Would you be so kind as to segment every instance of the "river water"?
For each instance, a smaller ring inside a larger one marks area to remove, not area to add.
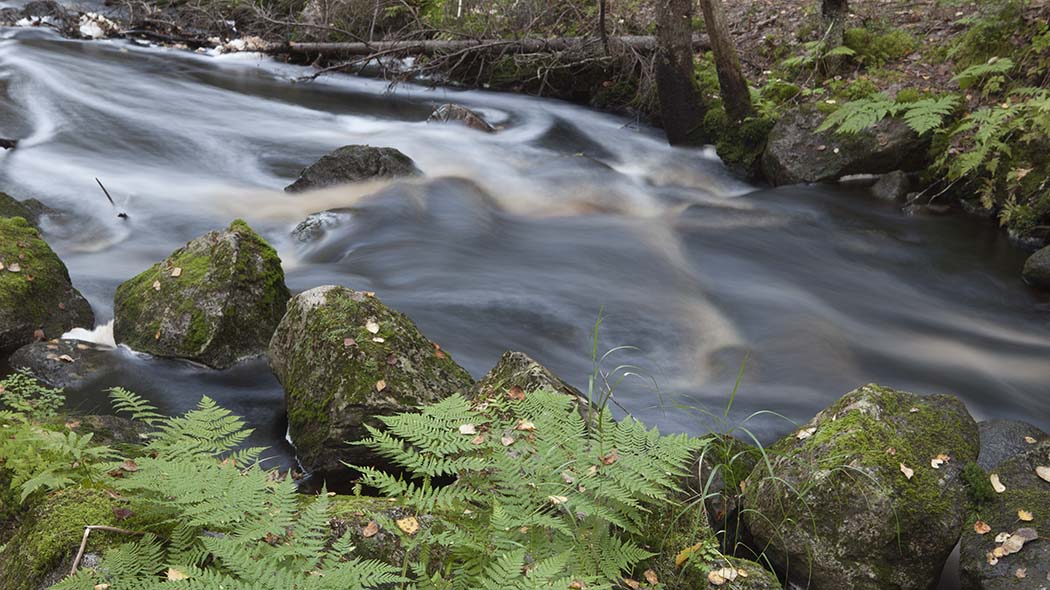
[[[860,383],[875,382],[925,393],[959,394],[976,417],[1022,418],[1050,429],[1050,305],[1019,279],[1024,255],[987,222],[955,217],[910,216],[856,188],[823,185],[760,190],[733,180],[710,152],[668,148],[658,132],[627,120],[560,102],[493,93],[435,90],[342,76],[302,84],[291,80],[310,71],[250,55],[214,57],[116,42],[72,42],[38,29],[0,30],[0,136],[23,138],[18,150],[0,156],[0,188],[19,198],[36,197],[67,215],[44,229],[103,325],[111,319],[115,287],[198,235],[243,217],[279,250],[292,292],[326,283],[370,291],[413,318],[424,332],[480,378],[506,349],[523,350],[581,388],[591,372],[590,334],[601,309],[604,314],[599,347],[634,346],[613,355],[607,365],[636,364],[645,379],[628,379],[615,392],[622,407],[666,431],[704,432],[712,422],[680,405],[722,412],[744,359],[749,356],[730,423],[762,408],[802,421]],[[204,394],[218,400],[257,427],[255,438],[287,462],[281,389],[261,359],[222,372],[118,351],[110,375],[70,395],[71,403],[89,412],[106,408],[103,387],[119,384],[147,395],[168,412],[188,409]],[[300,169],[336,147],[359,143],[398,148],[416,161],[425,178],[290,195],[282,191]],[[451,101],[469,105],[503,128],[497,135],[424,122],[434,105]],[[289,233],[310,212],[350,207],[319,241],[299,244]],[[790,424],[767,416],[748,423],[767,440],[791,429]],[[130,219],[121,221],[94,183],[100,177]],[[104,327],[91,336],[105,341]]]

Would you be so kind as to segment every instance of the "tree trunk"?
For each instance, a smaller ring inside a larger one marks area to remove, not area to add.
[[[739,122],[753,114],[750,91],[742,72],[738,56],[729,34],[720,0],[700,0],[705,24],[713,51],[723,104],[726,112],[731,120]]]
[[[517,40],[460,39],[456,40],[413,40],[365,42],[334,42],[324,43],[302,42],[273,43],[264,49],[267,53],[333,57],[376,56],[393,54],[434,56],[451,53],[464,53],[469,52],[502,54],[515,53],[551,53],[576,51],[587,54],[600,53],[600,42],[596,43],[593,37],[565,37],[548,39],[538,38],[528,38]],[[656,38],[649,36],[616,36],[607,38],[612,50],[627,49],[642,52],[654,51],[657,47]],[[687,46],[707,47],[706,39],[699,37],[687,40]]]
[[[845,23],[848,12],[848,0],[822,0],[821,9],[824,31],[825,50],[830,50],[843,45]]]
[[[657,52],[655,62],[655,78],[663,125],[668,140],[672,145],[691,144],[698,145],[704,143],[701,129],[706,109],[694,81],[694,70],[692,34],[693,0],[658,0],[656,30]]]

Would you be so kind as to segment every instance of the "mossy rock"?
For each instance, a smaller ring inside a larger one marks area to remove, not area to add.
[[[847,588],[859,590],[925,590],[935,585],[944,563],[958,540],[969,497],[962,476],[963,466],[978,459],[978,427],[960,400],[948,395],[921,396],[875,385],[867,385],[849,393],[814,417],[808,424],[770,447],[772,472],[761,463],[745,481],[744,520],[756,544],[789,580],[816,590]],[[937,469],[930,462],[941,454],[951,458]],[[914,473],[909,479],[902,469],[902,465]]]
[[[380,426],[379,416],[402,412],[436,401],[473,384],[472,377],[438,346],[427,339],[407,316],[389,308],[373,295],[338,286],[323,286],[301,293],[289,302],[288,311],[271,339],[268,355],[270,366],[285,390],[290,436],[297,449],[299,459],[307,469],[325,472],[344,470],[341,460],[364,465],[383,463],[363,449],[346,444],[368,437],[365,425]]]
[[[420,174],[413,161],[403,153],[393,148],[381,148],[364,145],[349,145],[340,148],[324,156],[319,160],[302,171],[297,180],[284,189],[289,192],[299,192],[342,184],[380,178],[390,178],[402,176],[414,176]]]
[[[1037,467],[1050,467],[1050,438],[1030,445],[1027,450],[1015,458],[999,465],[992,470],[1006,489],[1002,493],[992,494],[991,500],[980,504],[972,510],[962,530],[960,561],[962,590],[1040,590],[1050,586],[1050,494],[1050,482],[1040,478],[1036,472]],[[1026,543],[1019,552],[999,558],[994,564],[989,562],[988,554],[1001,544],[995,540],[1000,533],[1012,533],[1022,527],[1033,528],[1041,537]],[[977,520],[985,522],[992,529],[987,534],[978,534],[974,527]],[[1020,521],[1019,511],[1029,512],[1033,517],[1031,521]]]
[[[21,217],[0,218],[0,263],[4,264],[0,272],[0,351],[7,351],[43,338],[54,338],[75,327],[94,328],[94,316],[89,303],[72,285],[67,268],[41,237],[38,230]]]
[[[470,389],[468,397],[472,399],[481,399],[505,393],[514,387],[519,387],[526,393],[542,390],[562,393],[576,398],[586,407],[586,396],[576,388],[564,381],[547,368],[539,363],[523,352],[507,351],[500,358],[496,365],[476,384]]]
[[[5,193],[0,192],[0,216],[5,218],[20,217],[27,220],[30,224],[35,226],[38,224],[40,216],[50,212],[50,209],[34,198],[24,201],[19,201]]]
[[[290,295],[285,283],[280,259],[275,250],[253,231],[244,221],[236,220],[225,231],[214,231],[195,239],[146,271],[119,286],[116,292],[114,333],[116,340],[138,351],[164,357],[189,359],[215,368],[226,368],[245,358],[264,353],[270,338],[285,312]]]
[[[832,131],[816,132],[817,128],[824,122],[825,115],[811,106],[803,106],[783,114],[769,132],[761,162],[762,174],[767,181],[775,185],[830,181],[852,174],[880,174],[898,170],[911,171],[923,169],[928,162],[929,137],[919,136],[902,121],[892,118],[884,119],[869,129],[853,135],[838,134]]]
[[[1034,253],[1027,259],[1023,268],[1023,278],[1029,284],[1040,289],[1050,290],[1050,246],[1047,246]]]
[[[633,575],[636,580],[648,582],[653,575],[663,590],[727,589],[736,590],[780,590],[782,585],[774,574],[753,562],[725,555],[718,550],[718,542],[710,525],[702,502],[689,502],[663,501],[650,506],[640,532],[634,539],[644,548],[657,555],[639,564]],[[718,586],[709,583],[708,573],[730,567],[735,573],[735,577]]]
[[[425,515],[419,515],[406,509],[397,499],[349,495],[339,495],[329,499],[329,524],[333,538],[348,536],[353,542],[356,557],[368,560],[376,560],[400,568],[406,559],[406,547],[401,544],[401,535],[395,529],[395,521],[410,516],[415,516],[424,531],[433,525],[433,519]],[[431,554],[430,558],[440,562],[440,556]]]
[[[80,544],[86,525],[128,526],[119,521],[114,512],[115,502],[100,490],[80,489],[68,489],[48,495],[19,517],[19,523],[0,551],[0,590],[34,590],[48,587],[59,581],[69,573],[71,562]],[[129,537],[105,531],[93,531],[90,537],[89,551],[97,553],[108,547],[130,541]]]

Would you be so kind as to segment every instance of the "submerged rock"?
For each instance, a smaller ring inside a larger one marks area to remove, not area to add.
[[[284,189],[289,192],[299,192],[330,186],[379,178],[389,178],[422,174],[410,158],[395,148],[381,148],[364,145],[349,145],[340,148],[324,156],[319,160],[302,171],[298,179]]]
[[[10,350],[38,340],[57,337],[75,327],[94,327],[94,316],[88,301],[72,286],[67,268],[34,228],[23,217],[0,218],[0,351]]]
[[[456,104],[448,103],[436,108],[427,120],[428,124],[436,122],[441,123],[458,122],[470,128],[488,133],[495,133],[496,129],[485,120],[483,116],[464,106]]]
[[[50,387],[63,388],[73,388],[81,386],[104,373],[113,366],[112,355],[116,352],[112,348],[82,341],[62,339],[35,343],[21,347],[12,354],[9,361],[12,367],[29,369],[37,379]]]
[[[368,437],[365,425],[380,425],[378,417],[408,410],[440,399],[474,383],[469,374],[452,360],[451,356],[424,336],[407,316],[389,308],[373,295],[339,286],[324,286],[309,290],[293,298],[269,345],[268,355],[270,366],[285,390],[290,435],[302,463],[308,470],[327,471],[345,469],[340,461],[362,464],[381,464],[365,449],[346,444]]]
[[[963,466],[978,459],[978,427],[960,400],[949,395],[922,396],[869,384],[845,395],[798,430],[770,447],[771,472],[760,464],[745,481],[745,521],[756,545],[789,580],[814,590],[849,588],[856,590],[926,590],[935,586],[944,563],[957,542],[966,514],[967,490],[962,477]]]
[[[216,368],[227,368],[242,359],[264,353],[270,338],[284,314],[290,294],[284,282],[284,275],[278,254],[242,220],[236,220],[224,231],[214,231],[193,240],[161,262],[121,285],[116,291],[114,333],[116,341],[137,350],[157,356],[188,359]]]
[[[960,557],[962,590],[1043,590],[1050,586],[1050,481],[1039,476],[1038,467],[1050,479],[1050,439],[1033,444],[1022,454],[994,468],[992,472],[1006,489],[993,495],[992,499],[975,507],[962,530]],[[1004,545],[1002,533],[1012,534],[1024,527],[1039,537],[1026,543],[1017,551],[1009,554],[995,555],[995,549]],[[976,524],[978,520],[988,526],[988,532],[979,535]]]
[[[995,419],[978,423],[980,435],[980,451],[977,463],[982,469],[990,470],[1028,450],[1031,446],[1030,440],[1042,441],[1050,437],[1047,433],[1024,421]]]
[[[351,209],[333,209],[310,214],[292,230],[291,235],[297,242],[304,243],[316,242],[324,237],[330,229],[337,227],[350,218]]]
[[[1023,277],[1026,282],[1031,285],[1038,288],[1050,290],[1050,245],[1036,252],[1029,257],[1026,262],[1023,269]]]
[[[871,191],[876,197],[887,200],[899,201],[905,199],[911,189],[911,180],[907,173],[897,170],[881,175],[878,179],[871,187]]]
[[[854,135],[841,135],[832,131],[816,132],[826,116],[813,108],[800,108],[787,113],[779,119],[770,132],[761,163],[762,172],[767,181],[775,185],[781,185],[835,180],[850,174],[879,174],[899,170],[918,170],[927,162],[926,152],[929,140],[917,135],[905,123],[891,118],[885,119],[870,129]]]

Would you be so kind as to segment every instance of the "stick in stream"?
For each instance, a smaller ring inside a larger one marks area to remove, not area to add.
[[[115,210],[118,209],[113,199],[108,191],[101,182],[98,178],[94,178]],[[118,217],[122,219],[128,219],[127,213],[118,210]]]
[[[15,140],[0,138],[0,148],[5,149],[14,149],[17,145],[19,140]]]

